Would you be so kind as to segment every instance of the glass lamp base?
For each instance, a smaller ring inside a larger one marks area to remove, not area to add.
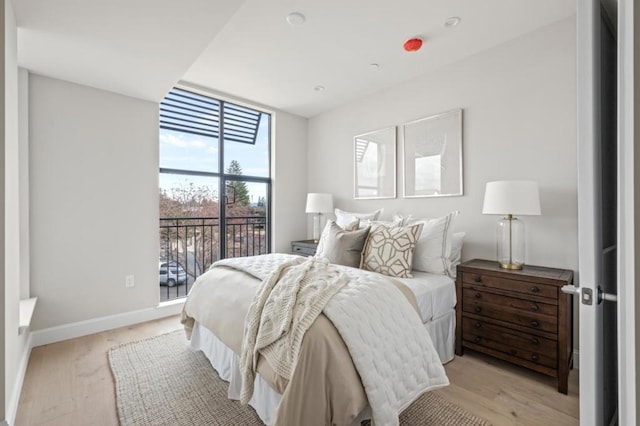
[[[315,243],[318,243],[320,238],[321,230],[321,222],[322,214],[320,213],[315,213],[313,217],[313,239]]]
[[[524,223],[511,215],[509,215],[498,223],[497,230],[497,258],[501,268],[512,270],[521,270],[524,264],[525,250],[525,243],[524,245],[525,234]]]

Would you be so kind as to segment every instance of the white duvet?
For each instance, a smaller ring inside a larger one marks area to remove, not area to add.
[[[372,419],[375,425],[398,425],[400,412],[423,393],[450,384],[429,335],[416,312],[390,278],[374,273],[357,269],[338,266],[349,278],[349,282],[329,300],[323,311],[339,332],[349,351],[362,382],[372,413]],[[226,266],[245,271],[263,280],[266,273],[292,258],[281,255],[264,255],[245,260],[236,259],[223,261]]]

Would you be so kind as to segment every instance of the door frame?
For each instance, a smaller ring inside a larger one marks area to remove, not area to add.
[[[618,0],[618,7],[618,237],[618,355],[619,375],[618,379],[619,399],[619,425],[636,424],[637,389],[636,374],[640,361],[636,361],[636,350],[637,332],[635,312],[640,303],[636,299],[640,294],[634,290],[639,277],[635,266],[640,263],[640,251],[636,250],[636,242],[640,240],[640,227],[635,226],[639,210],[636,205],[640,198],[635,196],[636,188],[640,188],[640,152],[634,149],[634,141],[639,139],[635,131],[635,122],[640,123],[640,109],[635,110],[634,105],[640,97],[639,89],[640,77],[634,75],[635,61],[640,61],[640,8],[634,8],[634,0]]]
[[[595,150],[599,146],[600,130],[600,67],[600,0],[579,0],[577,4],[577,160],[578,172],[578,232],[580,243],[578,248],[579,270],[579,284],[583,293],[589,288],[595,296],[600,281],[601,269],[600,254],[599,250],[602,246],[599,232],[600,214],[596,207],[600,202],[600,180],[598,158]],[[600,426],[603,409],[603,382],[602,353],[595,349],[602,346],[602,306],[595,303],[591,306],[583,304],[578,300],[579,308],[580,386],[580,423],[586,426]]]
[[[636,327],[636,307],[640,308],[640,292],[635,291],[636,283],[640,282],[639,272],[635,266],[640,263],[640,250],[636,250],[636,245],[640,240],[640,226],[636,226],[636,219],[640,225],[640,194],[636,198],[636,191],[640,190],[640,150],[634,150],[635,140],[640,144],[640,137],[635,131],[635,122],[640,123],[640,108],[634,109],[640,98],[640,76],[633,71],[640,66],[640,7],[634,7],[634,0],[618,0],[618,198],[618,363],[619,425],[636,424],[639,391],[635,373],[640,370],[640,360],[636,360],[636,342],[640,342],[640,327]],[[594,103],[592,80],[596,71],[592,62],[595,51],[585,40],[591,40],[592,34],[583,34],[580,29],[589,28],[593,23],[595,8],[585,8],[583,2],[578,2],[577,18],[578,24],[577,44],[580,54],[578,65],[578,105],[579,117],[593,116],[594,109],[599,107]],[[601,401],[585,400],[590,392],[580,392],[581,424],[591,424],[590,416]],[[581,316],[580,329],[581,347],[585,338],[590,341],[596,338],[596,325],[589,320],[583,321]],[[589,354],[581,353],[581,388],[584,383],[582,377],[594,373],[596,365],[591,362]],[[590,125],[590,130],[595,131],[595,123],[587,122],[580,125],[579,129],[584,129],[584,124]],[[585,160],[583,154],[579,149],[578,164]],[[594,277],[580,276],[584,283]],[[579,133],[579,138],[592,135]]]

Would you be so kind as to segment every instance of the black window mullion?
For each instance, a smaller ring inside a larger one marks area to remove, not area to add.
[[[220,103],[220,112],[219,132],[220,136],[218,140],[219,163],[218,168],[222,176],[219,180],[219,215],[220,237],[219,242],[220,258],[223,259],[227,257],[226,246],[227,241],[226,216],[226,180],[224,177],[224,140],[225,142],[224,133],[224,106],[226,102],[222,101]]]

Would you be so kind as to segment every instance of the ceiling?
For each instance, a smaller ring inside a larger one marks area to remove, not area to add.
[[[19,63],[33,72],[158,102],[179,79],[303,116],[310,117],[350,101],[395,85],[575,14],[575,0],[269,0],[134,0],[14,0],[18,29]],[[421,51],[410,53],[402,51],[403,41],[414,36],[424,38]],[[304,25],[287,24],[286,16],[292,12],[301,12],[306,18]],[[444,27],[445,20],[453,16],[461,17],[461,24],[451,28]],[[313,90],[323,85],[324,91]]]
[[[181,77],[241,5],[242,1],[222,0],[12,0],[18,28],[18,65],[40,74],[139,98],[159,102]]]

